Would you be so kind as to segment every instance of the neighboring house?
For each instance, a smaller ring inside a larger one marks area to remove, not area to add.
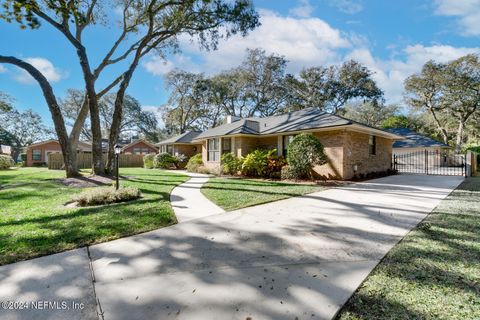
[[[36,165],[41,165],[48,164],[48,158],[49,154],[56,153],[61,153],[61,147],[58,140],[47,140],[41,142],[35,143],[27,146],[26,151],[26,166],[30,167]],[[77,148],[77,152],[91,152],[91,144],[84,142],[79,142]]]
[[[280,115],[263,118],[243,118],[227,117],[227,123],[210,129],[197,136],[192,142],[202,143],[202,155],[205,166],[210,169],[219,169],[221,153],[231,152],[242,158],[255,149],[277,149],[278,155],[285,155],[290,141],[299,133],[313,133],[323,145],[329,163],[313,168],[320,177],[331,179],[351,179],[357,174],[364,174],[372,172],[381,172],[391,169],[392,145],[395,140],[404,138],[396,134],[361,124],[345,118],[311,108]]]
[[[0,154],[8,155],[12,155],[11,154],[12,151],[11,146],[4,145],[0,145]]]
[[[451,148],[448,145],[416,132],[408,128],[394,128],[390,129],[386,129],[386,131],[402,136],[406,139],[397,141],[393,144],[393,153],[399,155],[399,154],[414,153],[420,151],[426,151],[424,150],[440,153]]]
[[[144,155],[154,153],[158,153],[159,149],[157,146],[143,139],[139,139],[141,140],[137,140],[125,145],[122,149],[122,153],[129,154],[137,154]]]
[[[194,131],[188,131],[184,133],[157,143],[160,148],[160,153],[167,152],[173,155],[179,154],[183,154],[189,157],[202,152],[202,144],[198,142],[194,143],[193,140],[199,136],[202,132]]]

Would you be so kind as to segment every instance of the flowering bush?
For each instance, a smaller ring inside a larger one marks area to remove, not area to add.
[[[0,155],[0,169],[8,169],[13,166],[14,166],[14,162],[11,156],[7,155]]]

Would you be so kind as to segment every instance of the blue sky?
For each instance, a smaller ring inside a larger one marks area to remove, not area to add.
[[[185,38],[180,38],[181,52],[174,55],[169,53],[166,60],[154,55],[145,58],[136,72],[128,92],[140,101],[146,110],[155,110],[168,99],[162,80],[164,74],[174,68],[210,74],[235,66],[242,60],[246,48],[263,48],[269,53],[284,55],[289,62],[289,72],[296,73],[304,67],[336,64],[349,59],[357,59],[375,72],[374,77],[385,92],[388,103],[400,103],[402,97],[403,81],[407,76],[418,71],[429,58],[444,62],[469,53],[480,53],[480,0],[404,0],[400,1],[362,0],[254,0],[255,7],[260,11],[262,25],[244,38],[237,36],[220,43],[218,50],[210,52],[199,50],[198,46]],[[57,96],[62,97],[68,88],[82,88],[83,81],[74,50],[58,32],[45,24],[38,30],[20,30],[18,25],[0,22],[0,54],[13,55],[27,60],[39,68],[51,81]],[[13,96],[19,109],[31,108],[40,113],[47,123],[51,123],[50,116],[39,87],[31,78],[15,67],[0,64],[0,90]],[[92,64],[97,64],[118,31],[114,28],[93,27],[84,36]],[[97,84],[97,89],[101,89],[123,66],[119,65],[107,71]]]

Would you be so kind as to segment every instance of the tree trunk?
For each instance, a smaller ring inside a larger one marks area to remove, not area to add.
[[[32,65],[22,60],[13,57],[1,56],[0,54],[0,63],[7,63],[15,65],[25,70],[37,81],[41,88],[46,102],[49,108],[51,114],[58,140],[62,150],[66,174],[67,177],[74,177],[79,175],[78,171],[75,164],[76,161],[72,160],[73,155],[71,146],[69,142],[67,133],[62,113],[52,89],[51,85],[42,73]]]
[[[78,171],[77,154],[77,150],[78,144],[83,127],[86,119],[88,115],[89,106],[86,98],[85,98],[81,109],[73,126],[69,137],[69,141],[72,149],[72,157],[73,165],[74,169]]]
[[[463,137],[465,122],[464,120],[460,120],[459,123],[459,127],[458,125],[456,140],[455,153],[458,154],[461,152],[462,145],[463,141]]]
[[[122,81],[117,92],[115,101],[114,106],[114,111],[111,124],[109,136],[108,155],[106,168],[106,172],[109,174],[113,173],[115,168],[115,158],[114,147],[118,142],[120,131],[121,122],[123,117],[123,108],[125,93],[130,81],[134,71],[138,64],[139,58],[138,56],[132,63],[129,68],[125,73]]]
[[[436,124],[438,129],[440,132],[442,136],[443,142],[446,144],[448,144],[448,135],[446,130],[440,123],[433,108],[429,108],[430,113],[431,113],[434,120]]]

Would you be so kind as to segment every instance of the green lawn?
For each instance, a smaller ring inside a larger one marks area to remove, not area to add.
[[[416,228],[408,234],[406,238],[393,248],[366,280],[343,308],[336,319],[450,319],[480,319],[480,177],[468,179],[447,198]]]
[[[254,205],[265,203],[322,190],[326,188],[322,186],[309,184],[298,184],[248,179],[224,178],[211,178],[201,189],[202,193],[209,199],[225,210],[229,211]]]
[[[0,265],[96,243],[151,230],[176,223],[176,219],[169,201],[170,191],[177,185],[187,180],[186,176],[173,174],[158,170],[135,169],[121,169],[119,174],[131,177],[129,181],[121,181],[122,185],[136,186],[142,191],[144,198],[135,201],[99,207],[83,208],[66,208],[62,205],[83,189],[65,186],[53,180],[64,177],[64,171],[53,171],[43,168],[23,168],[16,170],[0,171]]]

